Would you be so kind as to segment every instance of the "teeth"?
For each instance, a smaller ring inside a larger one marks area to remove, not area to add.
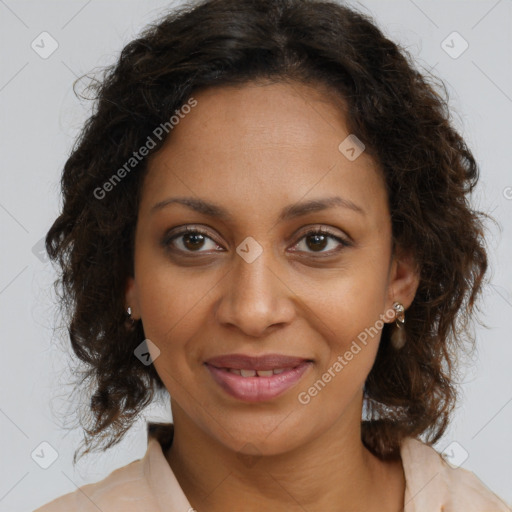
[[[263,377],[269,377],[273,375],[273,370],[257,370],[257,372],[258,376]]]
[[[284,372],[286,370],[283,368],[271,370],[261,370],[239,369],[227,368],[226,370],[228,371],[244,377],[255,377],[256,375],[260,377],[271,377],[272,375],[276,375]]]

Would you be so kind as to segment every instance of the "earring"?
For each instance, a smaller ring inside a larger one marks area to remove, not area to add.
[[[132,310],[130,306],[128,306],[126,312],[127,315],[130,323],[129,325],[132,327],[135,325],[136,321],[136,320],[132,318]]]
[[[399,350],[404,346],[406,341],[405,328],[404,326],[405,322],[404,306],[399,302],[395,302],[393,305],[395,312],[395,327],[391,334],[391,343],[395,349]]]

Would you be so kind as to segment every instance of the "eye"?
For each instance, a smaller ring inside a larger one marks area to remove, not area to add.
[[[338,236],[326,228],[311,228],[303,235],[295,247],[299,247],[301,245],[307,249],[303,252],[329,254],[334,254],[351,245],[349,242]],[[323,250],[329,246],[330,241],[334,245],[333,249],[326,251]],[[297,252],[294,248],[291,252]],[[298,250],[302,252],[302,248]]]
[[[188,227],[176,233],[167,234],[162,240],[162,244],[166,249],[184,253],[199,253],[208,252],[208,250],[216,250],[220,247],[205,230],[195,227]],[[299,247],[303,244],[302,249],[292,249],[292,252],[300,252],[319,253],[329,255],[337,253],[342,249],[351,245],[349,242],[338,236],[326,228],[316,227],[308,230],[303,234],[299,241],[294,247]],[[334,245],[333,249],[326,251],[324,249],[329,246],[329,242]],[[210,241],[210,248],[208,248],[208,241]]]
[[[164,237],[162,241],[162,245],[169,250],[175,249],[178,251],[191,253],[192,252],[209,252],[207,251],[200,251],[207,245],[208,239],[211,243],[212,241],[210,249],[216,250],[215,249],[220,246],[209,236],[207,232],[199,228],[186,227],[187,228],[178,232]]]

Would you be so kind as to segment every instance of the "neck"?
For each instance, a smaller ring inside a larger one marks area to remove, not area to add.
[[[266,510],[331,511],[335,502],[337,511],[371,510],[402,510],[405,483],[401,461],[383,462],[370,453],[361,442],[360,422],[362,400],[358,406],[346,411],[331,428],[295,449],[274,455],[262,456],[243,455],[225,446],[195,424],[177,404],[173,403],[174,438],[166,457],[184,492],[193,507],[199,512],[216,512],[239,509],[242,502],[245,512]],[[253,447],[253,454],[258,448]]]

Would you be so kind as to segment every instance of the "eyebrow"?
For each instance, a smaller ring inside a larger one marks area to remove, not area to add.
[[[366,216],[366,212],[361,207],[349,200],[338,196],[328,198],[316,199],[305,202],[297,203],[287,206],[280,212],[278,222],[290,220],[310,213],[324,210],[336,207],[345,207]],[[181,204],[204,215],[219,219],[225,221],[232,221],[233,217],[228,211],[219,205],[200,199],[192,197],[176,197],[163,200],[155,204],[150,211],[150,215],[172,204]]]

